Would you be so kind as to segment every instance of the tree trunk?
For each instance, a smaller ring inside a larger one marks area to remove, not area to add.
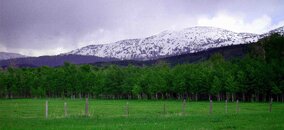
[[[168,99],[169,98],[169,94],[167,93],[165,93],[165,98]]]
[[[198,101],[198,94],[196,92],[195,96],[195,100]]]
[[[184,95],[186,96],[185,99],[187,100],[189,96],[188,92]]]
[[[213,105],[212,104],[212,100],[210,100],[210,107],[209,114],[212,114]]]
[[[242,99],[244,103],[245,101],[245,93],[243,91],[242,95]]]
[[[226,98],[225,103],[225,113],[229,112],[228,111],[228,107],[227,102],[228,100]]]
[[[265,103],[266,101],[266,95],[264,93],[262,96],[262,99]]]
[[[229,101],[229,93],[226,93],[226,100]]]
[[[256,94],[256,101],[259,102],[259,94]]]

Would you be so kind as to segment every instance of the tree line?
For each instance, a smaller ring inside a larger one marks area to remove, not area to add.
[[[192,100],[206,100],[211,99],[220,101],[227,99],[233,101],[237,99],[244,101],[266,101],[272,97],[277,101],[284,101],[284,37],[276,34],[261,40],[252,46],[246,56],[242,58],[237,58],[230,60],[224,60],[221,54],[215,54],[208,60],[192,64],[179,64],[174,66],[170,66],[166,63],[162,61],[156,65],[139,67],[131,65],[124,67],[113,65],[105,66],[101,67],[89,65],[76,65],[65,62],[64,66],[54,68],[45,66],[37,68],[24,68],[10,67],[0,69],[0,98],[41,98],[45,97],[58,98],[81,98],[87,96],[94,98],[115,99],[182,99],[186,98]]]

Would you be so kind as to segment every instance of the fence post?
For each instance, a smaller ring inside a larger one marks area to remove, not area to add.
[[[270,112],[272,112],[272,108],[273,98],[271,98],[270,103],[269,113]]]
[[[67,103],[65,101],[64,105],[64,109],[65,117],[67,117]]]
[[[186,99],[183,100],[182,111],[182,115],[185,115],[185,111],[186,103]]]
[[[128,118],[129,114],[129,110],[128,101],[126,104],[125,110],[125,114]]]
[[[228,111],[228,100],[226,98],[225,103],[225,113],[229,112]]]
[[[89,110],[88,112],[89,109],[88,96],[86,96],[86,100],[85,111],[85,115],[88,116],[89,114]]]
[[[163,111],[164,115],[166,115],[166,106],[164,102]]]
[[[210,107],[209,114],[212,114],[212,100],[210,100]]]
[[[48,118],[48,100],[46,100],[45,111],[45,117]]]
[[[239,100],[237,98],[236,105],[236,113],[239,113]]]

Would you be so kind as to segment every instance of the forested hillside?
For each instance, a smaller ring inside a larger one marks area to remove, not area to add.
[[[0,94],[1,98],[36,98],[51,97],[74,98],[80,98],[86,96],[97,98],[126,99],[174,99],[189,98],[193,100],[207,100],[211,98],[215,100],[223,100],[227,98],[231,100],[256,101],[265,101],[272,96],[277,101],[284,100],[284,37],[276,34],[263,39],[251,47],[249,52],[245,57],[231,60],[225,60],[221,54],[215,54],[208,60],[200,63],[190,64],[180,64],[173,66],[169,66],[168,63],[162,62],[156,65],[139,67],[130,65],[126,67],[121,67],[114,65],[100,67],[89,65],[74,65],[66,62],[64,66],[53,68],[44,66],[39,68],[20,68],[10,67],[0,70]]]

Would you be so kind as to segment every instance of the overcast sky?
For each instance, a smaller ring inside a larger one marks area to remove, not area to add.
[[[284,25],[284,0],[0,0],[0,51],[9,52],[14,52],[32,56],[47,55],[57,54],[70,51],[91,44],[103,44],[113,42],[124,39],[139,38],[153,35],[166,30],[179,30],[185,28],[196,26],[211,26],[218,27],[238,32],[262,33],[274,28],[279,27]]]

